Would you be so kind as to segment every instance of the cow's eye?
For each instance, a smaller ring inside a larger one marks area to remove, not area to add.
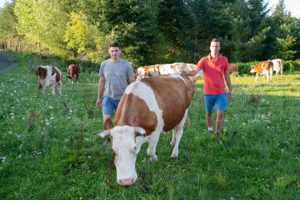
[[[136,152],[137,148],[136,145],[133,149],[133,152]]]

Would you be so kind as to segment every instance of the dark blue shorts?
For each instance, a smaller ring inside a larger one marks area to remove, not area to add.
[[[225,93],[221,94],[212,95],[208,94],[204,94],[204,100],[206,112],[212,112],[213,108],[216,103],[217,106],[217,110],[221,111],[225,111],[226,110],[227,102],[227,94]]]
[[[116,111],[117,108],[120,101],[121,100],[114,100],[111,98],[107,96],[105,96],[104,98],[103,96],[102,105],[102,111],[103,115],[112,115],[114,111]]]

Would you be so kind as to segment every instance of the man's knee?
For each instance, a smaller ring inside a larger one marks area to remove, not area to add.
[[[103,126],[104,130],[108,130],[112,128],[113,127],[112,120],[111,116],[104,116],[103,119]]]
[[[212,116],[212,112],[206,112],[206,117],[211,117]]]

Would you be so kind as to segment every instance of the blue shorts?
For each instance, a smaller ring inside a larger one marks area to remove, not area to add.
[[[227,102],[227,98],[226,100],[227,94],[225,93],[221,94],[212,95],[208,94],[204,94],[204,100],[206,112],[212,112],[213,108],[216,103],[217,106],[217,110],[221,111],[225,111],[226,110]]]
[[[116,111],[117,108],[120,101],[121,100],[114,100],[111,98],[107,96],[105,96],[104,98],[103,96],[102,105],[102,111],[103,115],[112,115],[114,111]]]

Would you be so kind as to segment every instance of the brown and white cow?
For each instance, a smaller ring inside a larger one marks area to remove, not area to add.
[[[170,75],[178,73],[180,73],[183,71],[190,71],[195,69],[198,67],[194,64],[186,63],[173,63],[171,64],[158,64],[154,65],[146,66],[139,67],[136,71],[135,75],[137,80],[142,80],[140,79],[153,76],[164,75]],[[203,72],[201,69],[195,77],[198,78],[203,76]]]
[[[80,73],[80,69],[78,65],[76,64],[70,64],[67,70],[67,77],[72,81],[72,85],[73,83],[78,81],[79,73]]]
[[[137,69],[135,73],[135,78],[136,80],[140,80],[144,78],[160,75],[160,69],[159,71],[160,64],[155,64],[157,65],[142,66],[138,68]]]
[[[251,73],[256,73],[256,78],[255,80],[259,79],[258,78],[259,74],[263,75],[265,79],[265,75],[268,83],[270,81],[272,80],[273,68],[273,62],[272,64],[271,60],[266,60],[268,61],[262,61],[255,65],[251,66],[250,74]]]
[[[229,74],[236,73],[234,74],[238,74],[238,65],[233,63],[229,63],[228,66],[229,70]]]
[[[283,61],[280,59],[274,59],[270,61],[273,63],[273,71],[275,71],[276,75],[277,76],[279,72],[282,76],[283,72]]]
[[[164,75],[146,78],[132,83],[127,87],[117,109],[115,119],[116,127],[98,134],[103,138],[109,135],[114,155],[114,161],[117,171],[117,182],[122,185],[130,185],[136,182],[137,176],[135,165],[137,156],[142,144],[147,141],[149,143],[147,153],[150,157],[150,160],[157,160],[156,148],[161,132],[166,132],[173,129],[173,135],[171,143],[174,147],[171,156],[172,158],[176,158],[179,152],[178,148],[183,132],[184,124],[187,117],[188,109],[191,102],[194,91],[194,84],[189,78],[183,77],[179,74],[170,76]]]
[[[35,72],[38,78],[39,84],[39,89],[42,89],[43,93],[48,86],[52,86],[52,94],[55,94],[55,91],[58,90],[61,95],[62,78],[61,73],[57,67],[48,65],[46,66],[39,66],[36,70],[36,72]]]

